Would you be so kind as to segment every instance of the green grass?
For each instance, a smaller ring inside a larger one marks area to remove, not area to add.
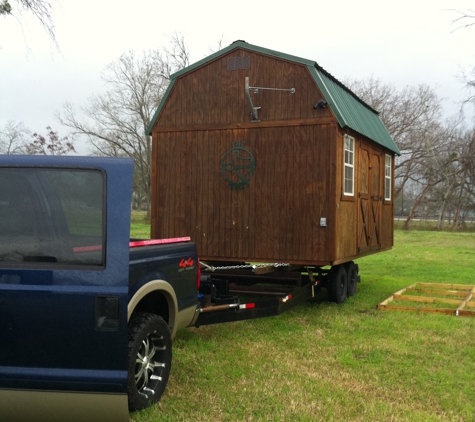
[[[131,225],[130,238],[137,238],[146,239],[150,238],[150,223],[147,219],[147,213],[144,211],[132,211],[131,218]]]
[[[170,380],[162,400],[155,406],[131,415],[131,421],[268,421],[475,421],[475,319],[434,314],[377,311],[375,306],[395,292],[416,282],[475,284],[475,233],[405,232],[397,230],[395,234],[395,246],[392,250],[358,260],[362,281],[358,286],[358,293],[341,305],[327,303],[323,291],[316,298],[278,317],[182,330],[174,340],[174,357]]]

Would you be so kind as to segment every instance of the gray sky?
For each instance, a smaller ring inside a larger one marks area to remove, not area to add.
[[[214,0],[168,2],[147,0],[52,0],[59,52],[36,20],[25,13],[22,18],[0,17],[0,128],[9,120],[23,122],[30,130],[44,133],[48,124],[62,136],[67,135],[68,130],[54,120],[53,114],[66,102],[70,102],[77,108],[85,105],[89,96],[102,90],[100,74],[107,64],[116,59],[125,51],[131,49],[139,52],[160,47],[166,44],[168,36],[176,32],[184,34],[194,62],[208,55],[222,36],[226,46],[238,39],[263,47],[314,60],[338,79],[376,77],[399,88],[424,83],[436,88],[436,92],[445,99],[444,110],[447,116],[455,114],[466,93],[459,79],[463,70],[467,71],[475,66],[475,28],[454,30],[458,26],[451,23],[459,16],[453,10],[467,11],[475,8],[474,0],[402,0],[395,2],[377,0],[341,1],[297,0],[289,2],[263,0],[242,2],[229,2]],[[80,147],[79,151],[84,154],[87,149]]]

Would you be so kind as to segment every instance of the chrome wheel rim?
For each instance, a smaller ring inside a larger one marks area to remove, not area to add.
[[[135,381],[138,392],[140,395],[148,399],[155,395],[157,388],[162,381],[162,374],[166,366],[165,361],[165,356],[168,351],[163,337],[155,331],[146,336],[143,340],[139,350],[137,353],[135,367]]]

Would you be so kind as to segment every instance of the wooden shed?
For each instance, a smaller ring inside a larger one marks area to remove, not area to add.
[[[201,259],[205,261],[273,262],[320,266],[341,264],[372,253],[390,249],[393,244],[394,158],[399,151],[383,124],[378,113],[315,62],[252,45],[242,41],[237,42],[174,74],[169,87],[148,129],[153,138],[152,177],[152,237],[167,238],[189,235],[196,244]]]

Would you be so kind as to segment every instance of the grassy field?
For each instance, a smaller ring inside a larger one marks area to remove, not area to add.
[[[422,421],[475,421],[475,319],[431,314],[377,311],[376,305],[398,290],[418,281],[425,282],[475,284],[475,233],[445,233],[422,231],[405,232],[396,230],[394,250],[358,260],[362,281],[355,296],[342,305],[327,303],[324,291],[314,300],[278,317],[182,330],[175,339],[173,367],[167,389],[161,401],[156,406],[130,415],[133,422],[158,421]]]
[[[150,238],[150,222],[146,218],[146,212],[138,211],[132,211],[131,220],[131,235],[130,233],[131,238]]]

